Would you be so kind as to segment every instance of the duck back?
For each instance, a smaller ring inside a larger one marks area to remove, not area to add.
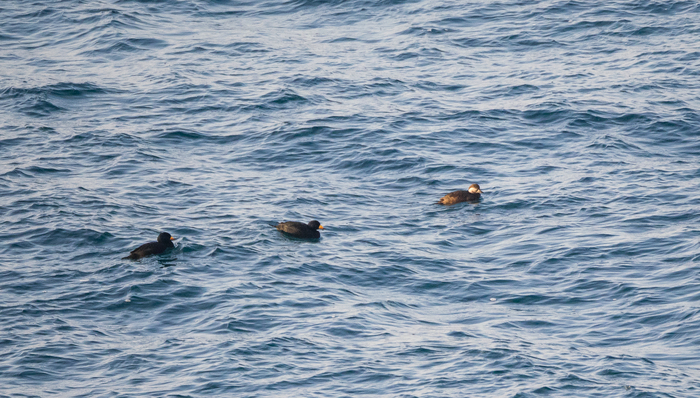
[[[462,202],[477,202],[480,198],[480,193],[472,193],[462,190],[449,193],[440,199],[437,204],[447,205],[451,205]]]
[[[280,231],[297,238],[311,239],[315,239],[320,238],[320,234],[317,230],[312,228],[306,224],[299,222],[285,222],[277,224],[276,228]]]

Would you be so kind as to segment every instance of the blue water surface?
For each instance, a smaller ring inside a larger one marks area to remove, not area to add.
[[[231,396],[236,397],[699,397],[700,387],[700,3],[693,1],[372,1],[84,0],[32,1],[7,0],[0,9],[0,396],[23,397]],[[289,239],[269,225],[281,221],[314,219],[326,226],[319,241]],[[138,245],[154,240],[162,230],[177,237],[175,250],[138,261],[121,260]],[[481,202],[444,207],[434,204],[442,195],[478,182],[484,192]]]

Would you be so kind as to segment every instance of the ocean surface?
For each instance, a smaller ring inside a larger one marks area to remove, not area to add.
[[[700,397],[700,4],[696,1],[314,1],[253,1],[12,0],[0,2],[0,397]],[[175,250],[137,261],[121,260],[134,248],[155,238],[163,230],[177,237]],[[278,222],[315,220],[325,226],[318,241],[291,239],[270,226]],[[474,183],[484,191],[480,202],[444,207],[434,203],[445,194]]]

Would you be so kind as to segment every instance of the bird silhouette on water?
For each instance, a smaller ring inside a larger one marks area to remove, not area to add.
[[[318,221],[314,220],[305,224],[301,222],[289,221],[291,222],[283,222],[276,225],[276,229],[288,235],[296,238],[307,239],[315,239],[320,238],[320,234],[317,229],[325,229]]]
[[[121,259],[126,259],[135,260],[152,255],[160,254],[171,248],[175,248],[172,240],[176,239],[166,232],[163,232],[158,235],[157,242],[150,242],[142,245],[136,249],[130,252],[130,255]]]
[[[482,192],[478,184],[472,184],[467,191],[461,190],[456,191],[449,193],[440,199],[436,204],[451,205],[462,202],[477,202],[480,198]]]

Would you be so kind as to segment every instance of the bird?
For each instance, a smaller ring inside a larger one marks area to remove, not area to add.
[[[467,191],[460,190],[449,193],[440,199],[436,204],[448,205],[452,205],[458,203],[467,201],[471,202],[475,202],[479,200],[482,192],[478,184],[472,184]]]
[[[150,242],[142,245],[136,249],[130,252],[130,255],[121,259],[126,259],[135,260],[152,255],[160,254],[166,251],[166,250],[174,247],[172,240],[176,239],[166,232],[163,232],[158,235],[157,242]]]
[[[320,238],[320,234],[317,229],[325,229],[317,220],[313,220],[306,224],[299,222],[292,221],[288,222],[283,222],[276,225],[276,229],[284,233],[296,238],[309,239],[316,239]]]

